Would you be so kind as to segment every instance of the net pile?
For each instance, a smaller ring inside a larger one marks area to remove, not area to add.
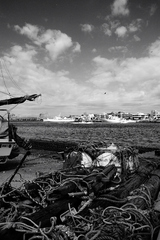
[[[54,240],[58,239],[65,240],[92,240],[96,239],[103,240],[119,240],[123,239],[142,240],[158,239],[160,220],[160,205],[158,207],[160,183],[160,161],[154,159],[150,160],[138,158],[138,154],[134,149],[128,148],[106,148],[98,146],[86,146],[85,148],[71,149],[64,153],[64,168],[59,171],[44,174],[31,181],[24,181],[22,185],[18,188],[13,188],[11,182],[3,184],[0,189],[0,239],[7,240],[11,239],[24,240],[42,239],[43,240]]]

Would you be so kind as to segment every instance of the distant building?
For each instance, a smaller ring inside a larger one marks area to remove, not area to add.
[[[156,117],[154,116],[160,115],[160,113],[156,110],[151,110],[151,117]]]
[[[148,118],[148,115],[144,113],[135,113],[137,114],[132,114],[132,119],[135,120],[141,120],[146,118],[147,116]]]

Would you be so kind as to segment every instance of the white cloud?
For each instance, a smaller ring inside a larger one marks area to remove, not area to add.
[[[136,32],[138,30],[136,26],[132,24],[130,24],[129,27],[129,31],[132,32]]]
[[[54,40],[47,43],[45,47],[48,51],[52,60],[56,60],[58,56],[65,52],[65,51],[71,47],[73,43],[72,44],[72,39],[65,34],[64,34],[59,31],[55,33],[57,34],[56,35]]]
[[[137,19],[133,20],[128,26],[127,24],[122,26],[119,20],[112,20],[112,18],[110,17],[106,17],[107,22],[103,23],[101,26],[101,28],[105,35],[110,37],[113,36],[113,32],[114,33],[119,37],[121,38],[129,36],[130,34],[134,34],[136,32],[141,31],[142,23],[143,23],[142,19]],[[135,41],[139,41],[140,40],[136,34],[134,38]]]
[[[112,6],[111,5],[112,15],[116,16],[120,15],[127,16],[129,15],[129,8],[128,10],[127,4],[128,0],[115,0]]]
[[[123,38],[124,37],[129,36],[129,34],[131,34],[141,30],[141,26],[142,20],[140,19],[135,19],[137,20],[133,20],[128,26],[119,26],[115,29],[115,33],[119,38]],[[134,41],[138,41],[141,39],[137,38],[139,37],[135,35],[134,39],[136,40]]]
[[[151,45],[149,48],[149,52],[150,56],[159,57],[160,57],[160,38],[153,43]]]
[[[88,81],[94,84],[96,86],[100,88],[102,88],[107,87],[108,83],[113,81],[114,77],[114,69],[117,68],[117,59],[111,60],[98,56],[94,58],[93,61],[96,65],[96,68],[93,74],[93,77]]]
[[[95,49],[92,49],[92,52],[95,53],[97,52],[97,49],[93,48]]]
[[[63,33],[59,30],[52,30],[50,29],[46,30],[37,26],[29,24],[27,24],[23,27],[22,28],[17,25],[14,28],[17,32],[28,37],[33,43],[44,48],[48,53],[53,61],[54,61],[60,56],[63,54],[74,45],[73,52],[80,52],[80,45],[79,43],[75,43],[73,42],[71,37],[64,33]]]
[[[29,114],[35,115],[38,111],[45,111],[45,109],[53,108],[54,105],[65,106],[77,104],[76,103],[77,96],[81,95],[83,90],[84,92],[86,87],[81,86],[74,81],[76,80],[69,78],[69,72],[63,70],[56,72],[54,72],[46,68],[46,67],[35,62],[35,58],[36,52],[32,48],[30,49],[28,45],[24,48],[17,45],[12,48],[10,52],[4,56],[3,60],[4,59],[10,73],[16,84],[14,85],[12,80],[8,77],[6,80],[6,83],[9,90],[14,96],[22,96],[28,94],[41,93],[43,100],[40,106],[36,105],[36,111],[32,111],[32,107],[33,105],[35,110],[35,103],[28,103],[31,108],[26,109],[22,103],[17,108],[17,112],[21,113],[22,115]],[[22,89],[23,91],[19,90]]]
[[[106,22],[101,25],[101,28],[105,35],[110,37],[114,35],[112,34],[116,34],[119,38],[128,37],[136,32],[140,31],[142,26],[143,20],[139,18],[133,20],[129,23],[124,22],[124,18],[123,20],[122,16],[128,16],[130,12],[127,6],[128,0],[114,0],[113,4],[111,6],[111,14],[107,15],[105,18]],[[137,39],[135,41],[139,39],[137,37]]]
[[[16,25],[15,24],[14,29],[18,32],[23,35],[26,35],[29,39],[34,40],[36,40],[38,36],[38,34],[40,30],[38,27],[38,26],[33,25],[29,24],[25,23],[27,24],[25,26],[21,28],[20,26]]]
[[[139,104],[139,107],[143,105],[143,110],[149,111],[148,108],[149,107],[154,109],[154,105],[159,103],[160,95],[159,93],[160,89],[160,70],[159,66],[160,60],[160,40],[156,40],[148,49],[150,54],[148,57],[138,58],[128,58],[120,61],[119,59],[109,59],[98,56],[92,60],[93,61],[95,68],[91,78],[89,79],[89,83],[93,84],[97,88],[101,88],[102,91],[106,92],[106,101],[113,106],[116,104],[120,110],[128,106],[128,108],[132,105],[136,104],[135,110]],[[113,48],[110,50],[114,50]]]
[[[53,114],[53,109],[57,108],[58,114],[61,112],[60,108],[67,113],[75,114],[93,109],[93,112],[101,112],[110,110],[125,110],[127,106],[129,111],[138,111],[137,107],[142,106],[145,112],[144,106],[147,109],[155,104],[159,104],[160,94],[160,70],[159,66],[160,60],[160,39],[158,39],[150,45],[146,51],[146,57],[136,58],[127,58],[123,60],[117,58],[109,59],[106,57],[96,56],[91,63],[77,66],[73,65],[74,71],[77,70],[75,75],[65,65],[52,68],[54,66],[49,66],[50,60],[47,55],[42,55],[42,46],[48,47],[48,52],[55,59],[63,53],[70,49],[73,52],[80,52],[80,46],[78,42],[73,43],[71,38],[59,31],[46,30],[36,32],[36,28],[31,28],[24,31],[36,45],[25,45],[25,47],[17,45],[8,50],[4,57],[11,74],[20,88],[24,90],[27,94],[38,93],[42,93],[42,101],[41,105],[35,105],[35,103],[27,103],[29,108],[23,106],[18,106],[17,113],[34,115],[39,113],[48,111],[51,114]],[[19,95],[17,88],[13,84],[7,80],[7,86],[12,94]],[[119,51],[123,52],[127,51],[127,47],[123,46],[114,46],[108,49],[110,52],[115,51]],[[128,33],[126,28],[122,29],[119,28],[118,37],[124,37]],[[135,103],[136,108],[129,108]],[[97,52],[94,48],[91,52]]]
[[[116,47],[111,47],[107,50],[110,52],[115,51],[119,51],[125,53],[128,51],[127,47],[123,46],[114,46]]]
[[[37,53],[35,49],[32,46],[26,45],[25,48],[20,47],[22,46],[16,45],[12,47],[10,53],[12,57],[13,55],[13,59],[14,59],[19,62],[19,65],[21,62],[25,63],[23,62],[29,63]]]
[[[133,37],[136,42],[141,41],[141,39],[136,35],[133,36]]]
[[[129,32],[136,32],[140,30],[141,29],[141,25],[142,21],[141,19],[135,19],[137,20],[133,20],[129,25],[128,28]]]
[[[89,24],[81,24],[80,27],[81,25],[81,30],[84,32],[88,32],[89,33],[93,31],[94,27],[93,25]]]
[[[119,27],[115,30],[115,34],[120,38],[122,38],[126,36],[127,32],[127,28],[125,26],[121,26]]]
[[[106,66],[108,70],[108,66],[110,68],[114,68],[114,67],[116,60],[117,59],[112,60],[106,59],[108,58],[103,58],[99,56],[95,57],[93,60],[97,65],[98,66],[104,67],[104,65],[106,69]]]
[[[101,27],[102,27],[102,31],[103,31],[105,35],[110,36],[112,35],[112,30],[111,32],[109,24],[105,23],[103,23]]]
[[[84,84],[80,84],[70,77],[70,72],[62,69],[58,71],[49,70],[49,69],[45,62],[41,58],[38,62],[38,51],[42,49],[34,48],[33,46],[27,45],[23,47],[16,45],[4,56],[5,61],[7,65],[11,75],[15,81],[16,85],[14,85],[10,78],[6,80],[8,89],[11,94],[15,96],[22,96],[26,94],[42,93],[42,101],[40,105],[35,102],[26,102],[25,104],[19,105],[15,108],[13,112],[17,115],[28,115],[37,116],[41,112],[47,112],[51,115],[59,114],[63,108],[62,114],[76,114],[80,106],[88,102],[88,95],[93,93],[91,89]],[[54,112],[57,108],[58,113]],[[92,100],[89,101],[91,105],[92,104]],[[77,49],[78,51],[78,45],[76,45]],[[82,110],[83,111],[84,106],[83,105]],[[19,90],[22,89],[23,91]]]
[[[73,50],[73,52],[81,52],[81,47],[79,43],[77,41],[74,45]]]
[[[149,11],[150,16],[153,16],[155,13],[157,9],[158,8],[156,4],[152,4],[150,8],[150,13]]]
[[[113,30],[117,28],[117,27],[121,25],[120,21],[118,20],[109,20],[110,26],[111,26],[111,30]]]

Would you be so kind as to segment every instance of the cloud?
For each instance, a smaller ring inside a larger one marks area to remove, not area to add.
[[[133,33],[137,32],[141,31],[142,23],[143,23],[142,19],[137,18],[139,19],[132,20],[132,22],[127,25],[128,24],[122,25],[121,26],[121,22],[118,20],[112,20],[112,18],[113,17],[109,16],[104,19],[108,22],[106,22],[101,25],[101,29],[104,33],[105,35],[109,37],[113,36],[113,34],[115,34],[120,38],[126,37],[131,35],[129,34],[135,34]],[[135,41],[138,40],[138,35],[136,40],[135,38]]]
[[[31,47],[33,46],[28,45],[24,46],[26,47],[24,48],[18,45],[16,45],[12,47],[11,50],[10,54],[14,57],[20,61],[18,62],[24,61],[29,62],[37,53],[35,49],[36,48]]]
[[[122,38],[126,36],[127,34],[127,28],[125,26],[121,26],[119,27],[115,30],[115,34],[120,38]]]
[[[138,105],[143,107],[142,111],[148,111],[148,107],[153,108],[159,102],[160,94],[160,81],[159,83],[160,75],[160,70],[159,66],[160,58],[160,38],[148,47],[148,51],[149,55],[145,57],[141,58],[127,58],[123,60],[115,59],[109,59],[99,56],[93,58],[93,62],[95,67],[92,73],[92,77],[88,80],[89,83],[105,92],[106,102],[111,104],[112,106],[117,105],[119,109],[126,107],[130,105],[134,102],[135,104],[135,109],[138,109]],[[121,50],[121,47],[117,47],[117,49]],[[116,49],[112,48],[111,51]]]
[[[57,31],[55,35],[55,37],[53,41],[47,43],[45,47],[46,49],[47,51],[48,49],[49,54],[52,59],[52,60],[56,60],[58,56],[59,56],[63,53],[73,45],[72,40],[72,39],[65,34],[64,34],[59,31]]]
[[[13,79],[15,80],[15,86],[10,78],[6,78],[6,84],[9,91],[14,96],[22,96],[28,94],[41,93],[43,98],[41,106],[37,105],[35,107],[35,103],[28,103],[31,108],[25,108],[24,106],[20,105],[13,111],[21,113],[21,115],[30,114],[34,116],[38,111],[46,111],[52,107],[59,105],[60,106],[72,106],[77,104],[77,98],[83,95],[81,94],[86,92],[85,87],[76,83],[75,80],[69,77],[69,72],[64,70],[56,71],[48,70],[43,61],[40,65],[35,57],[37,53],[32,46],[28,46],[22,47],[17,45],[13,47],[7,52],[3,58]],[[32,106],[34,106],[33,111],[32,110]]]
[[[50,29],[46,30],[43,28],[33,25],[26,23],[26,25],[25,26],[21,28],[20,26],[16,25],[14,28],[17,32],[28,37],[35,45],[43,47],[48,53],[51,59],[54,61],[60,56],[63,54],[74,45],[73,50],[73,52],[80,52],[80,45],[79,43],[75,43],[73,42],[71,37],[64,33],[63,33],[59,30],[52,30]]]
[[[154,15],[157,9],[157,5],[156,4],[152,4],[149,11],[149,15],[152,16]]]
[[[96,87],[102,88],[107,87],[107,86],[110,81],[111,83],[114,78],[114,69],[117,68],[117,60],[115,59],[111,60],[104,58],[100,57],[102,56],[98,56],[94,58],[93,61],[94,62],[96,67],[94,73],[93,71],[93,76],[90,80],[89,78],[89,82],[93,83]]]
[[[79,43],[77,41],[74,45],[73,50],[73,52],[81,52],[81,47]]]
[[[137,20],[133,20],[129,25],[128,28],[129,32],[133,33],[139,31],[141,28],[142,19],[135,19]]]
[[[123,46],[114,46],[116,47],[111,47],[107,50],[110,52],[115,51],[119,51],[125,53],[128,51],[127,47]]]
[[[48,111],[51,115],[59,114],[62,110],[62,114],[74,114],[86,111],[100,112],[114,110],[120,110],[137,111],[142,106],[143,110],[148,112],[148,108],[159,104],[160,93],[160,70],[159,66],[160,58],[160,39],[158,39],[146,48],[146,56],[139,58],[129,57],[125,59],[119,58],[109,58],[98,55],[96,51],[90,56],[95,56],[91,62],[80,64],[76,66],[74,60],[71,67],[65,64],[61,66],[59,61],[56,68],[55,63],[52,65],[48,55],[52,53],[54,59],[60,57],[62,53],[70,53],[67,51],[77,52],[81,51],[79,43],[75,42],[67,35],[59,31],[40,29],[37,27],[26,28],[26,30],[18,27],[18,31],[22,31],[31,40],[30,43],[22,46],[16,45],[6,52],[3,58],[7,65],[11,74],[15,80],[19,89],[14,85],[12,81],[6,80],[6,83],[9,90],[15,96],[19,95],[21,88],[28,94],[37,93],[42,93],[42,101],[40,105],[33,103],[25,103],[28,105],[17,107],[17,113],[24,115],[28,114],[35,115],[39,113]],[[109,52],[125,52],[128,50],[126,46],[119,46],[108,48]],[[128,28],[121,29],[119,25],[114,31],[118,28],[117,36],[122,37],[126,36],[129,32]],[[43,46],[48,54],[44,55],[42,53]],[[131,104],[135,102],[135,108],[130,109]],[[58,112],[54,113],[55,108]],[[57,45],[53,45],[56,41]],[[67,44],[62,46],[64,42]],[[50,49],[46,49],[47,45]],[[76,74],[73,73],[76,69]]]
[[[113,16],[117,16],[121,15],[124,16],[128,16],[129,14],[130,13],[128,8],[127,5],[128,0],[115,0],[111,7],[112,13]]]
[[[136,42],[141,41],[141,39],[136,35],[133,36],[133,37]]]
[[[156,57],[160,57],[160,37],[159,39],[152,43],[150,47],[149,46],[148,51],[150,55],[151,56]]]
[[[140,19],[135,19],[137,20],[133,20],[128,26],[121,26],[118,24],[117,26],[119,27],[113,28],[112,28],[115,34],[120,38],[126,37],[130,35],[131,34],[132,34],[141,30],[141,26],[142,20]],[[135,41],[139,41],[140,39],[139,40],[138,36],[136,36],[134,37]],[[112,35],[112,33],[109,34]]]
[[[40,30],[38,27],[38,26],[33,25],[29,24],[25,23],[27,24],[25,26],[21,28],[20,26],[16,25],[14,27],[15,30],[21,34],[26,36],[30,39],[34,41],[38,38],[38,34]]]
[[[121,25],[120,21],[118,20],[109,20],[111,28],[111,30],[113,30],[117,28],[117,27]]]
[[[129,37],[131,33],[132,34],[141,30],[142,22],[143,22],[142,19],[138,18],[129,23],[129,24],[125,22],[123,18],[120,17],[124,16],[128,16],[130,12],[127,6],[128,0],[114,0],[113,4],[111,6],[111,14],[107,15],[105,18],[106,22],[101,25],[101,29],[104,33],[106,36],[110,37],[114,34],[120,38]],[[118,18],[119,16],[119,19],[115,19]],[[137,39],[138,41],[138,38]]]
[[[103,32],[104,32],[105,35],[110,36],[112,35],[112,32],[110,28],[109,24],[105,23],[103,23],[101,27]]]
[[[82,32],[83,31],[84,32],[88,32],[89,33],[93,31],[94,27],[93,25],[89,24],[80,24]]]
[[[95,53],[97,52],[97,49],[93,48],[95,49],[92,49],[92,52]]]
[[[39,75],[37,79],[38,70],[38,66],[32,61],[34,60],[37,53],[35,49],[31,46],[27,45],[24,47],[18,46],[20,45],[14,45],[10,50],[3,58],[6,64],[5,65],[8,70],[5,75],[6,77],[5,79],[6,85],[9,90],[13,96],[18,96],[25,93],[30,94],[35,93],[35,85],[38,90],[38,86],[37,83],[41,79]]]

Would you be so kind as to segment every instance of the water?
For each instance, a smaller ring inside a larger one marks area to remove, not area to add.
[[[129,145],[140,146],[155,148],[160,148],[160,123],[145,123],[123,124],[116,124],[102,123],[86,124],[80,125],[82,124],[64,123],[42,122],[17,122],[13,123],[18,127],[18,133],[19,135],[29,139],[53,140],[56,141],[66,141],[83,142],[90,143],[101,142],[110,143],[114,142],[120,145],[131,146]]]

